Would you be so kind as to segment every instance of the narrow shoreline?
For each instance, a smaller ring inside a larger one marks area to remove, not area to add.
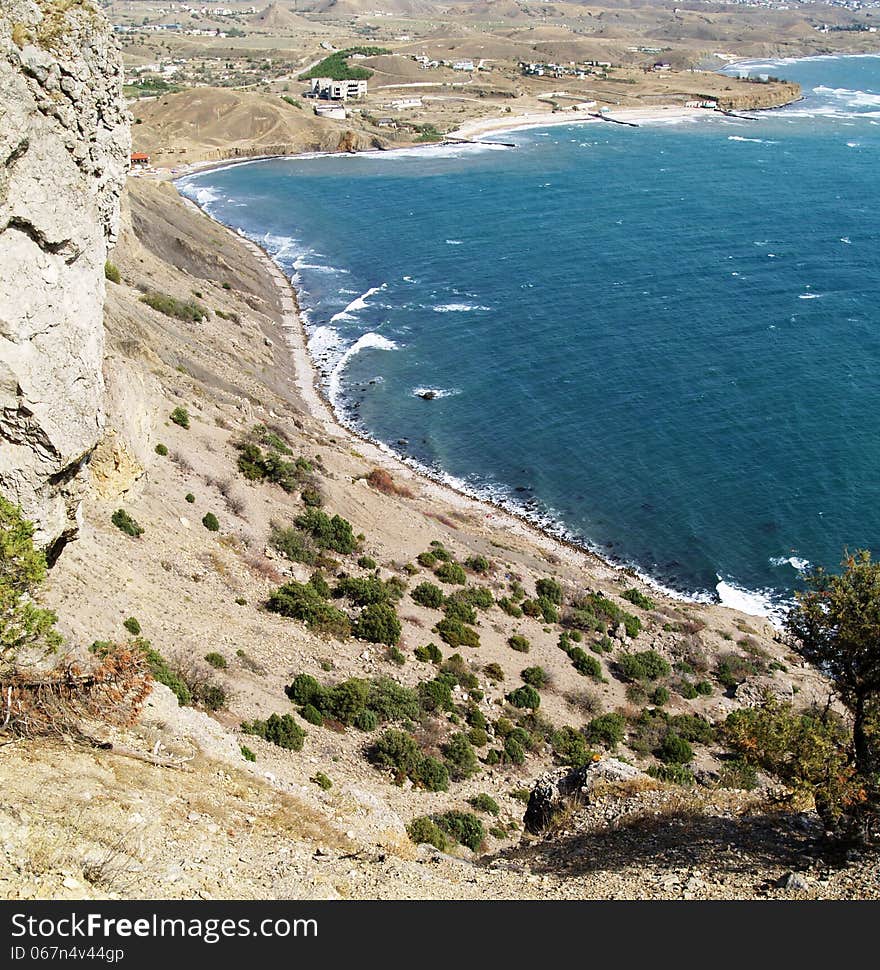
[[[403,455],[342,418],[321,391],[321,373],[308,349],[308,335],[303,322],[297,290],[281,267],[264,247],[217,219],[195,201],[180,193],[176,183],[183,178],[213,170],[283,157],[298,158],[316,153],[308,152],[287,156],[257,156],[220,162],[195,163],[184,172],[168,176],[182,202],[232,235],[246,247],[264,267],[278,292],[282,317],[279,325],[294,366],[294,383],[309,414],[328,433],[368,449],[371,461],[420,481],[428,494],[436,495],[455,507],[481,513],[487,526],[513,532],[545,551],[568,560],[570,564],[588,571],[605,570],[608,576],[628,575],[637,579],[653,590],[680,602],[720,607],[761,619],[779,627],[780,621],[777,609],[745,609],[743,605],[726,605],[716,591],[703,594],[688,594],[664,585],[636,564],[616,561],[583,543],[535,522],[525,512],[509,508],[485,496],[459,488],[416,460]],[[640,114],[641,120],[717,117],[717,113],[703,109],[667,108],[676,115],[658,113],[659,109],[628,109]],[[601,119],[593,117],[567,118],[549,121],[533,116],[520,116],[523,128],[536,128],[577,123],[601,123]],[[736,594],[758,597],[752,591],[732,586]],[[492,122],[510,124],[511,119],[482,119],[483,123]],[[395,150],[423,149],[427,146],[414,145]],[[492,128],[492,134],[503,130]],[[321,153],[330,156],[340,153]]]

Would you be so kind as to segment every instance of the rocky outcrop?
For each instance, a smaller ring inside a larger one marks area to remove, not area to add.
[[[118,226],[119,200],[127,169],[130,140],[122,92],[122,64],[106,20],[84,0],[5,0],[0,11],[0,253],[0,491],[21,505],[37,526],[37,540],[54,555],[75,532],[86,467],[102,428],[104,263]]]
[[[591,791],[597,782],[618,783],[629,782],[648,777],[640,769],[614,758],[605,758],[576,769],[562,769],[548,772],[538,778],[532,789],[524,817],[525,830],[532,834],[540,834],[553,825],[558,818],[571,808],[588,803]]]

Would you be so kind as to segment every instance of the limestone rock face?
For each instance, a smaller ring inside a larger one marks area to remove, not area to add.
[[[130,135],[123,97],[121,60],[106,20],[85,0],[4,0],[0,9],[0,346],[0,492],[19,504],[37,527],[36,540],[53,553],[75,534],[87,465],[102,428],[104,261],[117,230],[120,198],[128,166]]]

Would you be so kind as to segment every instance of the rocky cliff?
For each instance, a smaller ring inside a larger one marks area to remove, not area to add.
[[[75,532],[86,467],[102,428],[104,262],[117,230],[120,196],[127,168],[130,139],[122,92],[122,64],[106,20],[84,0],[4,0],[0,9],[0,258],[0,491],[18,502],[37,526],[38,540],[54,555]]]

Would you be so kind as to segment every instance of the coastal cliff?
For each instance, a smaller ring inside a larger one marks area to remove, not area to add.
[[[37,527],[37,541],[54,555],[76,532],[87,464],[102,430],[104,262],[118,228],[120,197],[127,169],[130,137],[122,93],[122,65],[105,18],[83,0],[7,0],[0,11],[0,217],[0,440],[0,491],[18,503]]]

